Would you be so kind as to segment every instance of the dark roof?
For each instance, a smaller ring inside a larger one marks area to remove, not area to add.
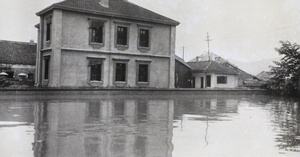
[[[10,41],[0,40],[0,64],[16,64],[31,65],[35,65],[36,63],[36,53],[37,47],[36,43],[24,42],[20,42]]]
[[[99,4],[100,0],[65,0],[65,1],[57,3],[54,4],[48,7],[37,13],[38,17],[45,13],[55,8],[60,9],[73,11],[89,13],[114,17],[124,18],[128,19],[139,20],[143,21],[159,23],[173,25],[179,25],[179,22],[176,21],[158,14],[129,2],[125,0],[109,0],[109,7],[103,7],[103,6]]]
[[[191,66],[193,72],[208,73],[225,74],[233,75],[237,75],[237,73],[233,70],[224,66],[221,64],[215,61],[202,61],[198,62],[188,62],[187,64]]]
[[[190,69],[192,69],[183,59],[176,55],[175,56],[175,61],[177,61]]]

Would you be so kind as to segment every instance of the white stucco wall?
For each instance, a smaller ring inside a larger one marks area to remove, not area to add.
[[[202,73],[193,73],[193,77],[195,77],[195,88],[201,88],[201,77],[203,77],[204,78],[203,85],[204,88],[236,88],[238,87],[238,80],[237,75],[230,75],[222,74],[206,73],[208,74]],[[227,83],[225,84],[218,84],[217,81],[217,77],[219,76],[226,76],[227,78]],[[211,87],[206,87],[206,77],[207,75],[211,75]]]

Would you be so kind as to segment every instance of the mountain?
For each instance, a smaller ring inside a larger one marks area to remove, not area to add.
[[[241,62],[229,59],[228,61],[244,71],[249,73],[255,76],[261,72],[262,71],[270,71],[270,66],[274,66],[276,65],[272,62],[275,61],[280,61],[281,58],[274,58],[270,59],[267,59],[261,60],[250,62]]]

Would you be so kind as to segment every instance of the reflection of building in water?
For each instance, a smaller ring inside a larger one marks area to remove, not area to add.
[[[181,119],[180,117],[184,114],[200,115],[205,116],[209,116],[211,121],[212,120],[220,120],[221,117],[222,119],[222,114],[229,113],[237,113],[238,109],[238,100],[236,99],[203,99],[191,100],[181,99],[176,101],[175,100],[176,107],[174,113],[174,119]],[[207,119],[202,119],[205,120]]]
[[[34,105],[30,102],[7,101],[0,101],[0,119],[1,121],[20,122],[33,123],[34,121],[34,117],[32,114],[34,109]]]
[[[147,101],[141,100],[107,100],[97,101],[85,102],[46,102],[36,105],[36,133],[34,147],[36,157],[41,156],[60,156],[85,157],[101,156],[112,157],[134,156],[138,157],[147,156],[163,156],[161,157],[171,156],[173,148],[171,141],[172,137],[173,122],[174,102],[167,100],[151,100]]]

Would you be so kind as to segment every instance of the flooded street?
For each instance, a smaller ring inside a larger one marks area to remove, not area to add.
[[[1,98],[0,103],[0,156],[10,157],[12,156],[39,157],[97,157],[101,156],[108,157],[168,157],[231,156],[235,157],[248,156],[274,157],[279,156],[300,156],[300,114],[299,101],[288,99],[259,95],[234,95],[230,96],[212,95],[201,96],[197,95],[187,96],[130,95],[125,95],[101,96],[96,95],[84,96],[55,96],[32,99],[25,96]]]

